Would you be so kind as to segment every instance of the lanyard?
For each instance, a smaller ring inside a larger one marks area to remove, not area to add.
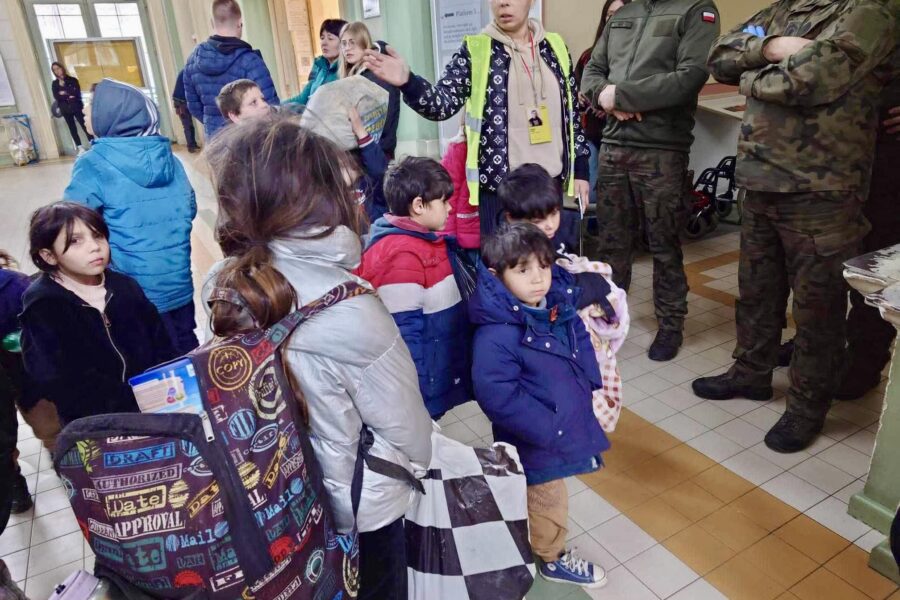
[[[533,33],[529,31],[530,42],[530,46],[532,63],[530,69],[529,67],[520,53],[518,53],[521,61],[526,72],[530,80],[533,81],[533,70],[535,66],[535,50]]]
[[[529,31],[531,58],[531,68],[527,65],[524,58],[520,52],[517,52],[522,63],[527,76],[528,76],[532,91],[535,105],[538,105],[538,92],[535,87],[534,74],[534,70],[541,67],[536,66],[536,56],[533,32]]]

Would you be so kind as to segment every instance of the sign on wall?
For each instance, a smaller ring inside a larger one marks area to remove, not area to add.
[[[465,36],[479,33],[492,19],[490,8],[490,0],[431,0],[435,73],[438,78],[443,74],[445,67],[460,47]],[[439,124],[441,152],[445,151],[450,139],[457,135],[462,117],[457,115]],[[542,0],[535,0],[531,12],[531,17],[542,22]]]
[[[0,56],[0,106],[15,106],[15,99],[12,90],[7,71],[3,62],[2,56]]]
[[[377,17],[381,16],[380,4],[380,0],[362,0],[363,12],[363,18],[365,19]]]

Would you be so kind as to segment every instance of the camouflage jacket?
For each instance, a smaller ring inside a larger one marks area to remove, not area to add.
[[[747,189],[772,192],[801,192],[835,190],[865,190],[873,158],[880,92],[884,81],[873,74],[894,48],[894,20],[900,0],[888,0],[888,6],[876,0],[779,0],[720,38],[712,48],[708,63],[713,76],[719,81],[740,86],[741,93],[747,96],[747,106],[739,138],[737,175],[738,185]],[[763,54],[764,45],[775,36],[798,36],[815,41],[780,63],[770,64]]]

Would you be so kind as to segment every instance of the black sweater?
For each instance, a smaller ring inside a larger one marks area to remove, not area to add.
[[[22,342],[28,385],[24,402],[30,406],[41,398],[46,398],[55,404],[63,424],[82,417],[115,412],[134,412],[138,409],[127,379],[175,357],[173,346],[156,309],[133,279],[110,270],[106,272],[106,309],[102,314],[46,274],[40,276],[27,290],[24,297],[24,310],[20,318],[23,327]]]
[[[70,115],[77,114],[83,110],[83,103],[80,86],[78,79],[71,76],[66,76],[62,82],[55,78],[52,83],[52,93],[59,106],[60,110],[63,115]]]

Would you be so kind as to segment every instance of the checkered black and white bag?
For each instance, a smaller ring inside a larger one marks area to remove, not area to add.
[[[533,584],[535,568],[528,536],[526,481],[516,448],[500,442],[487,449],[475,449],[455,441],[436,431],[432,435],[433,458],[430,470],[422,481],[427,494],[418,496],[406,515],[406,533],[408,546],[409,600],[432,600],[436,598],[451,598],[455,600],[520,600]]]

